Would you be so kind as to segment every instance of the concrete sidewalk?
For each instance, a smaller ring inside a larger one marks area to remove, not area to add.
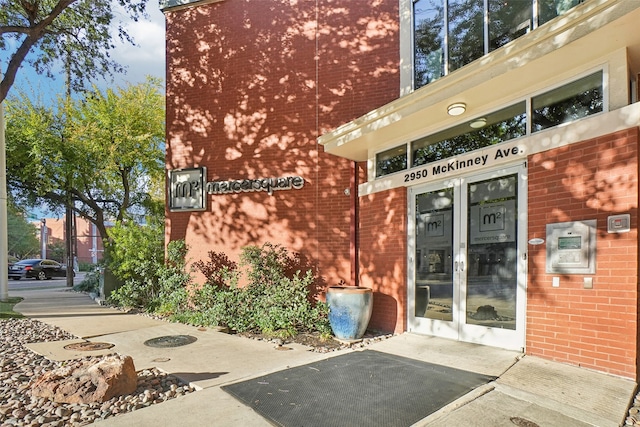
[[[61,328],[81,338],[72,342],[90,341],[116,344],[112,349],[96,351],[74,351],[63,349],[71,341],[30,344],[30,349],[52,360],[63,360],[115,352],[132,356],[137,370],[154,367],[177,376],[197,388],[198,392],[99,422],[103,426],[269,426],[269,422],[222,390],[221,386],[339,355],[352,350],[343,350],[327,354],[316,353],[301,345],[275,346],[271,343],[243,338],[210,329],[165,322],[100,306],[86,295],[59,288],[53,289],[10,292],[12,296],[20,296],[25,299],[14,308],[24,315]],[[419,426],[556,426],[560,427],[583,426],[613,427],[623,424],[629,402],[633,399],[636,384],[632,381],[494,348],[411,334],[404,334],[370,345],[368,349],[494,376],[499,379],[475,390],[419,422]],[[174,335],[189,335],[197,338],[196,343],[174,348],[157,348],[143,345],[149,339]]]

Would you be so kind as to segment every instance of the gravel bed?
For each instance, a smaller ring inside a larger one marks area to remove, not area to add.
[[[71,364],[79,364],[84,361],[94,359],[98,361],[100,357],[88,357],[78,360],[63,362],[51,361],[34,353],[23,345],[28,343],[65,340],[78,338],[62,330],[32,319],[8,319],[0,321],[0,425],[5,426],[54,427],[81,426],[163,402],[195,391],[195,389],[182,382],[176,377],[155,369],[138,371],[138,386],[136,392],[130,395],[117,397],[103,403],[79,404],[66,404],[58,403],[42,398],[32,397],[30,385],[44,373]]]
[[[625,420],[625,426],[640,426],[640,391],[635,397],[629,410],[627,416]]]

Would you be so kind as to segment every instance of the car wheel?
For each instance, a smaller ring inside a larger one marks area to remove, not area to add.
[[[37,276],[38,281],[39,280],[43,280],[47,279],[46,273],[44,271],[40,271]]]

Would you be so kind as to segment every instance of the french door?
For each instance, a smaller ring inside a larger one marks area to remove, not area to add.
[[[409,236],[408,325],[410,331],[516,350],[524,349],[526,266],[526,183],[524,166],[510,168],[413,188],[409,192]]]

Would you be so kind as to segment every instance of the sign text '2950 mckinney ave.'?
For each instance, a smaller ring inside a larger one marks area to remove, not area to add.
[[[486,168],[510,163],[526,157],[527,149],[519,142],[500,144],[465,154],[418,166],[405,172],[388,175],[360,185],[358,194],[362,196],[397,187],[410,186],[464,173],[476,171]]]

